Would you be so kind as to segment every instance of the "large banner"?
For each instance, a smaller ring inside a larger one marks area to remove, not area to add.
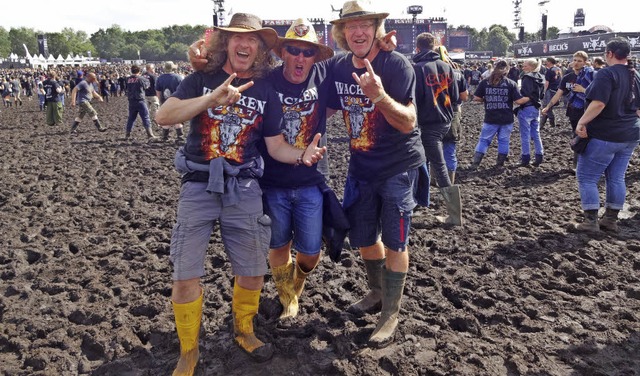
[[[514,57],[519,58],[553,56],[569,56],[578,51],[584,51],[591,55],[600,55],[604,53],[606,48],[606,44],[612,39],[616,37],[626,38],[630,44],[632,52],[640,52],[640,32],[636,33],[611,33],[590,35],[561,39],[519,44],[514,44]]]
[[[396,30],[397,47],[396,51],[401,53],[410,55],[415,53],[415,45],[414,47],[415,37],[424,32],[429,32],[429,24],[428,20],[422,19],[416,19],[415,24],[414,24],[412,19],[385,19],[385,27],[386,31]]]
[[[465,51],[465,60],[491,60],[492,58],[492,51]]]

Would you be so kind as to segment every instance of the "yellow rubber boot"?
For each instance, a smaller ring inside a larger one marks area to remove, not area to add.
[[[279,318],[281,320],[292,317],[296,317],[298,313],[298,298],[294,289],[294,266],[289,259],[287,264],[280,266],[272,267],[272,273],[277,292],[283,308],[282,312]]]
[[[303,271],[300,267],[296,262],[293,277],[293,287],[296,297],[299,299],[304,289],[304,285],[306,280],[308,276],[313,270],[313,269],[307,272]]]
[[[249,355],[254,361],[261,362],[271,359],[273,355],[273,349],[271,344],[266,344],[261,341],[255,336],[253,328],[253,319],[258,311],[260,294],[261,290],[252,290],[244,289],[235,282],[234,287],[232,307],[235,340],[239,347]]]
[[[198,340],[201,323],[203,300],[203,292],[200,297],[192,302],[181,304],[176,303],[172,301],[176,326],[180,343],[180,358],[172,376],[192,376],[198,362],[199,356]]]

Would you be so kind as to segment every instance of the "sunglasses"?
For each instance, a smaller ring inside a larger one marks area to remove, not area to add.
[[[303,49],[293,46],[287,45],[286,47],[285,45],[285,50],[290,54],[294,56],[298,56],[302,52],[303,56],[307,58],[315,56],[317,51],[313,48],[307,49]]]

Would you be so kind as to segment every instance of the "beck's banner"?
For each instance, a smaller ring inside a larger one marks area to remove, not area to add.
[[[616,37],[621,37],[627,39],[631,47],[632,52],[640,52],[640,32],[636,33],[610,33],[580,36],[576,37],[527,43],[513,44],[514,56],[518,58],[554,56],[570,56],[579,51],[584,51],[590,55],[599,55],[604,54],[607,42]]]

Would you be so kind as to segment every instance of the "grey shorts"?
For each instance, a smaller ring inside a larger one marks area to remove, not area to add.
[[[79,119],[83,119],[85,115],[89,115],[91,117],[96,116],[97,114],[96,110],[94,109],[90,103],[90,102],[86,101],[79,104],[79,106],[78,115]]]
[[[170,259],[173,266],[173,280],[186,280],[205,276],[204,266],[207,250],[215,221],[219,221],[222,241],[234,275],[245,276],[261,276],[267,273],[267,258],[271,233],[269,217],[263,213],[262,192],[256,179],[241,179],[239,181],[241,188],[241,199],[237,205],[223,207],[221,197],[216,194],[209,194],[206,190],[207,183],[195,182],[185,182],[181,189],[178,208],[177,221],[171,236]]]

